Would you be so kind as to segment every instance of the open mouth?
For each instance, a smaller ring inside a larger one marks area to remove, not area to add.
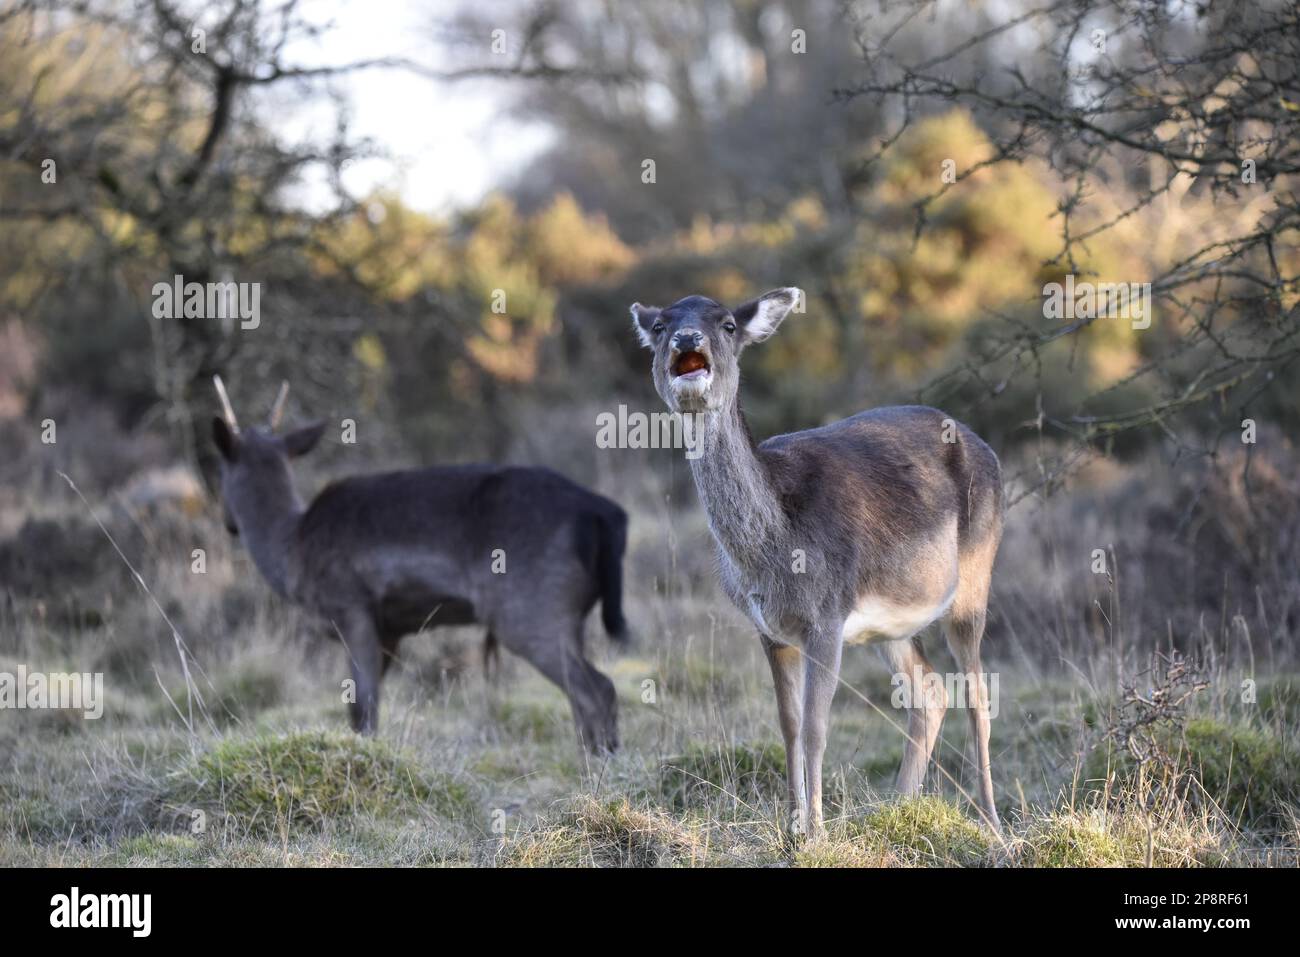
[[[710,373],[710,367],[707,359],[702,353],[695,351],[688,351],[681,354],[672,364],[671,370],[675,378],[682,379],[691,379],[703,377]]]

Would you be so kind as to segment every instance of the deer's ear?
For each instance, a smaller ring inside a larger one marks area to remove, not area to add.
[[[798,288],[788,287],[770,291],[758,298],[745,303],[732,310],[733,317],[742,328],[744,344],[762,341],[771,336],[799,300],[802,293]]]
[[[634,328],[642,345],[646,348],[653,350],[655,346],[653,336],[651,331],[661,312],[660,307],[645,306],[636,301],[630,308],[634,321]]]
[[[311,451],[320,440],[327,424],[323,420],[297,429],[282,436],[281,441],[289,457],[298,457]]]
[[[215,445],[222,456],[227,462],[233,462],[236,456],[238,448],[238,438],[224,418],[216,415],[213,420],[213,437]]]

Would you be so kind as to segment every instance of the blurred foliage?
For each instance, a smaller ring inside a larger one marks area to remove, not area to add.
[[[1119,216],[1132,199],[1123,178],[1092,199],[1093,223],[1116,222],[1060,258],[1061,179],[1044,158],[1001,163],[989,131],[962,108],[920,112],[880,153],[882,118],[859,105],[828,107],[825,98],[859,55],[831,2],[716,3],[647,9],[619,4],[589,19],[552,9],[528,55],[580,51],[588,65],[627,69],[629,79],[521,86],[516,102],[563,134],[520,180],[456,215],[431,217],[383,191],[308,213],[291,198],[313,167],[330,179],[368,150],[340,124],[330,143],[285,146],[251,79],[285,72],[269,19],[236,19],[242,61],[195,68],[160,3],[138,31],[111,17],[44,29],[18,15],[0,42],[0,324],[18,322],[39,349],[40,374],[0,385],[1,408],[37,413],[93,402],[111,408],[128,428],[169,423],[182,455],[205,448],[211,372],[223,371],[240,403],[265,403],[284,377],[305,415],[368,415],[372,448],[387,458],[509,457],[519,450],[569,446],[522,434],[537,416],[624,398],[659,407],[626,313],[630,301],[666,303],[695,292],[734,304],[777,285],[800,285],[808,304],[774,339],[746,355],[746,405],[759,435],[825,422],[882,402],[919,400],[950,409],[1005,449],[1077,414],[1116,415],[1158,398],[1143,365],[1158,358],[1176,384],[1194,381],[1214,343],[1177,348],[1191,319],[1166,308],[1145,331],[1118,320],[1099,321],[1051,350],[1038,348],[1064,325],[1043,315],[1042,287],[1072,273],[1081,281],[1108,282],[1155,274],[1188,255],[1223,211],[1217,196],[1180,186],[1137,215]],[[151,319],[151,286],[182,270],[188,277],[263,282],[263,328]],[[1294,422],[1298,391],[1275,388],[1258,401],[1272,416]],[[716,57],[670,25],[697,22],[732,46]],[[791,52],[793,24],[821,28],[817,57]],[[40,184],[40,161],[58,154],[58,184]],[[1124,452],[1159,434],[1151,429],[1106,446]],[[708,64],[654,85],[667,64]],[[1180,413],[1203,430],[1214,429],[1212,409]],[[642,183],[640,160],[656,156],[660,180]],[[1255,197],[1232,212],[1245,223],[1264,208]],[[232,83],[229,120],[212,110]],[[630,55],[617,38],[639,38]]]

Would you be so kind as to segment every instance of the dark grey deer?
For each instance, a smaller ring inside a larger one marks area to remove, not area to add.
[[[351,661],[356,700],[350,705],[353,728],[372,734],[378,725],[380,685],[404,635],[439,625],[486,624],[491,647],[498,643],[526,659],[568,694],[580,742],[597,752],[617,749],[616,693],[612,682],[585,658],[584,621],[598,599],[607,633],[618,642],[628,637],[621,609],[622,563],[627,531],[627,516],[618,505],[547,469],[482,465],[446,466],[353,477],[330,484],[306,506],[296,492],[289,461],[310,451],[323,435],[324,422],[276,435],[288,388],[283,386],[266,428],[240,430],[220,377],[215,378],[225,417],[214,418],[214,440],[222,458],[221,491],[229,529],[243,540],[256,566],[276,593],[323,618],[343,641]]]
[[[702,296],[688,296],[663,309],[633,304],[634,326],[644,345],[652,351],[655,389],[673,411],[698,414],[700,447],[689,461],[717,546],[722,587],[757,628],[773,675],[786,754],[792,830],[814,836],[822,830],[821,775],[830,705],[837,686],[844,643],[876,643],[907,694],[909,728],[897,788],[906,795],[919,792],[948,701],[923,652],[918,633],[942,618],[947,641],[970,685],[969,715],[975,745],[980,813],[997,828],[989,755],[988,701],[979,653],[994,557],[1001,537],[1003,502],[997,456],[974,433],[932,408],[910,406],[873,409],[816,429],[772,437],[756,446],[737,401],[741,350],[770,336],[796,303],[799,289],[776,289],[733,310]]]

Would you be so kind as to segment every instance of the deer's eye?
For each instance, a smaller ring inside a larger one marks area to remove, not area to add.
[[[657,335],[663,332],[664,328],[664,324],[661,322],[656,322],[652,328],[652,332]]]
[[[724,322],[722,327],[726,332],[730,334],[734,334],[736,330],[736,325],[731,322]]]

